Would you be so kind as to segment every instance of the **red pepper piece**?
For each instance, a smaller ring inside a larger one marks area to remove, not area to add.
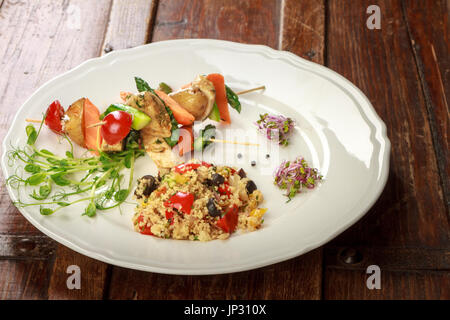
[[[161,196],[163,194],[167,191],[167,188],[163,186],[162,188],[157,189],[157,191],[155,191],[157,197]]]
[[[234,232],[238,223],[238,207],[235,205],[229,209],[224,216],[217,221],[217,226],[221,228],[224,232],[230,233]]]
[[[208,168],[212,166],[211,164],[204,161],[200,162],[202,163],[202,165]]]
[[[174,170],[176,172],[182,174],[188,171],[194,170],[201,166],[201,164],[196,164],[190,163],[188,164],[181,164],[175,167]]]
[[[151,231],[151,225],[150,227],[147,223],[145,226],[140,229],[140,233],[146,235],[153,235],[153,233]],[[143,222],[143,215],[140,215],[138,218],[137,222],[138,224],[142,222]]]
[[[181,212],[186,214],[190,214],[194,200],[194,195],[187,193],[182,192],[178,192],[172,196],[165,202],[164,201],[164,206],[171,208],[174,208]]]
[[[229,183],[227,182],[225,182],[223,183],[224,187],[218,187],[218,192],[222,195],[226,195],[229,199],[231,196],[231,192],[229,188]]]
[[[173,218],[174,216],[174,212],[172,211],[166,211],[165,214],[167,220],[171,220],[170,221],[171,226],[174,222]]]
[[[200,166],[211,167],[211,164],[204,162],[203,160],[201,164],[189,163],[186,164],[186,163],[181,164],[175,167],[174,166],[174,171],[178,173],[182,174],[188,171],[194,170],[200,167]]]

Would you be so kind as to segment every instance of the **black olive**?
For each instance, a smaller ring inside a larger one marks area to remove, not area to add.
[[[246,172],[241,168],[238,172],[238,175],[242,178],[240,179],[245,178],[246,178]]]
[[[207,186],[212,187],[213,185],[213,183],[211,179],[207,178],[203,181],[203,185],[204,184]]]
[[[255,183],[251,180],[249,180],[246,185],[246,189],[248,194],[252,194],[256,189],[257,191],[257,187]]]
[[[214,198],[210,198],[207,203],[207,208],[210,216],[214,217],[222,215],[221,214],[221,210],[218,209],[215,203],[215,199]]]
[[[225,182],[225,178],[222,175],[215,173],[212,176],[212,181],[215,186],[218,186],[224,183]]]
[[[142,190],[142,195],[136,194],[137,198],[141,198],[142,196],[149,197],[152,192],[157,189],[159,184],[157,179],[151,175],[147,175],[142,177],[142,178],[138,180],[138,185],[140,185],[140,188],[139,187],[135,190],[141,189]]]

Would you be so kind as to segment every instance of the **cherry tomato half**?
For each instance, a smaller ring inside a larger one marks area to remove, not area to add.
[[[54,132],[58,134],[62,134],[63,133],[63,129],[62,125],[61,120],[64,115],[64,108],[63,108],[58,100],[54,100],[49,106],[46,111],[45,124]]]
[[[132,123],[132,117],[129,113],[122,111],[113,111],[104,117],[103,121],[106,123],[101,126],[101,135],[106,142],[110,145],[116,144],[123,140],[128,134],[130,132]]]

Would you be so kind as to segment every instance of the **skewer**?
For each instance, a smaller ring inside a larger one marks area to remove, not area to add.
[[[35,123],[41,123],[42,121],[43,120],[31,119],[27,119],[29,118],[25,119],[26,122]]]
[[[236,95],[240,95],[256,91],[265,89],[265,85],[242,91],[236,93]],[[31,119],[25,119],[26,122],[37,123],[41,123],[42,121],[43,120]],[[106,122],[98,122],[100,123],[93,124],[87,127],[87,128],[91,128],[103,125]]]
[[[264,90],[265,88],[264,84],[263,86],[258,87],[242,91],[236,93],[236,95],[240,95],[248,93],[259,90]]]
[[[86,128],[90,128],[102,126],[103,125],[107,123],[103,121],[95,124],[93,124],[91,125],[86,127]]]
[[[241,145],[255,146],[259,146],[259,144],[246,142],[241,142],[225,140],[217,139],[209,139],[208,141],[220,143],[225,143]]]

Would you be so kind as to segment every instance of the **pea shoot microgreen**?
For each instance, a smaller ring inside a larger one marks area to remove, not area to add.
[[[46,149],[38,149],[36,145],[42,126],[43,120],[37,131],[32,124],[26,127],[27,143],[24,147],[11,146],[11,149],[8,153],[8,163],[12,168],[20,163],[24,165],[23,175],[14,174],[7,179],[7,183],[10,187],[18,190],[22,187],[29,187],[33,190],[27,195],[36,202],[25,202],[19,199],[14,204],[19,207],[39,206],[41,215],[51,215],[63,208],[82,202],[88,203],[82,214],[92,218],[98,210],[106,210],[117,207],[124,203],[131,191],[132,186],[135,160],[146,153],[140,148],[138,132],[132,131],[126,139],[126,146],[124,151],[113,153],[100,152],[100,156],[90,156],[78,158],[74,157],[73,144],[67,136],[62,136],[70,144],[70,150],[65,152],[65,157],[58,156]],[[125,175],[122,171],[129,168],[128,183],[125,189],[122,185]],[[81,179],[76,176],[83,172],[87,172]]]

